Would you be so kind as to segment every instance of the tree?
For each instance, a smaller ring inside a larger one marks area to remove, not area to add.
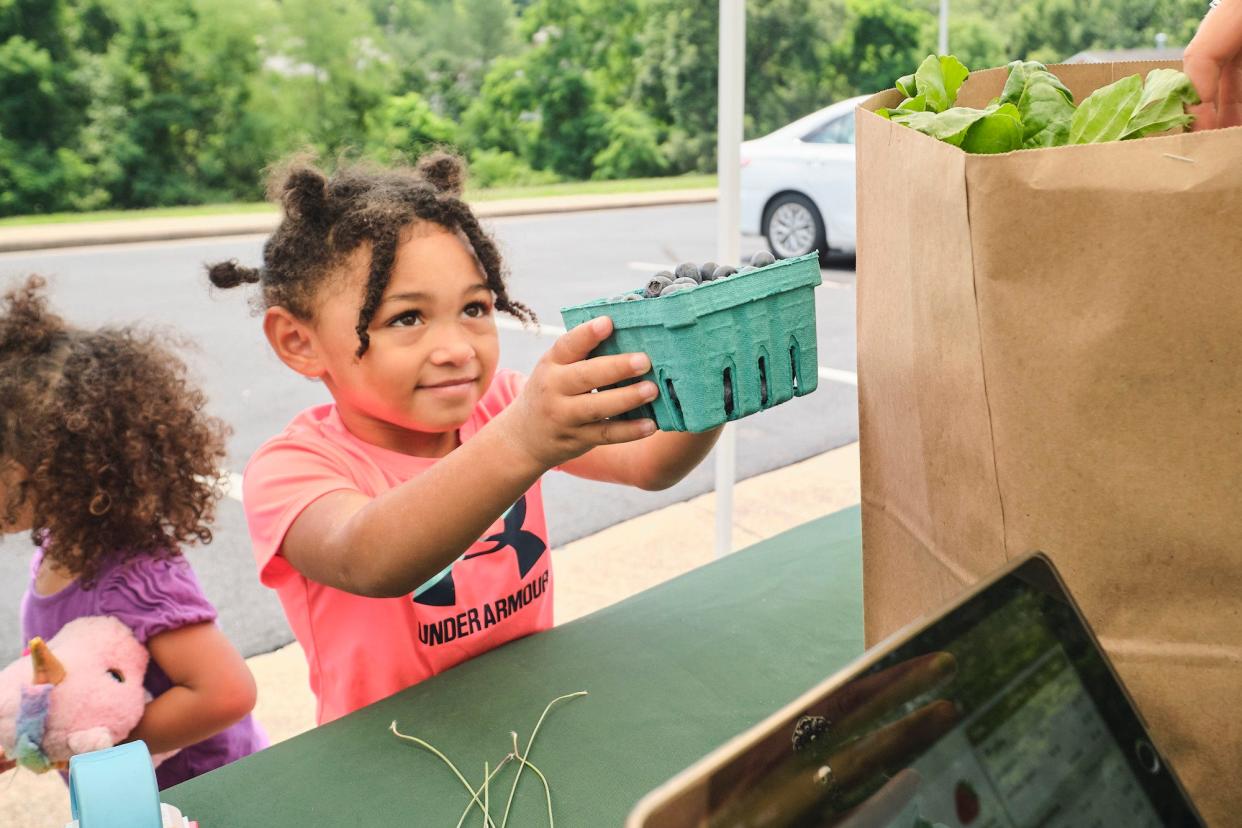
[[[609,113],[604,128],[609,144],[592,158],[594,169],[591,176],[598,179],[613,179],[658,176],[666,169],[666,162],[659,145],[660,131],[658,125],[647,115],[631,105],[624,105]]]
[[[670,128],[665,151],[671,171],[712,170],[715,165],[718,59],[718,21],[715,13],[706,13],[699,7],[674,0],[649,0],[646,9],[646,23],[640,36],[641,50],[636,81],[639,99],[647,113]]]
[[[933,19],[929,12],[917,8],[911,9],[891,0],[847,0],[845,24],[839,38],[832,46],[832,60],[841,70],[851,87],[859,93],[875,92],[892,87],[896,79],[912,71],[925,56],[934,50],[934,44],[925,41],[932,28]]]
[[[473,140],[473,148],[510,151],[532,166],[572,178],[590,178],[595,155],[606,147],[605,116],[587,58],[595,51],[586,25],[579,25],[581,6],[574,0],[537,0],[524,15],[520,31],[530,44],[518,57],[497,61],[487,75],[479,95],[463,115],[463,125]]]
[[[832,36],[844,20],[845,10],[843,0],[767,0],[769,2],[749,4],[746,25],[746,115],[748,136],[765,134],[795,119],[855,93],[846,76],[832,60]]]
[[[1058,63],[1078,52],[1094,49],[1122,49],[1154,46],[1156,33],[1166,33],[1170,38],[1170,45],[1187,43],[1205,11],[1205,4],[1195,0],[1062,0],[1033,0],[1020,5],[1011,25],[1008,51],[1015,56]]]
[[[291,124],[302,125],[319,151],[331,152],[364,146],[366,138],[366,115],[386,100],[397,74],[391,56],[381,48],[382,36],[371,13],[364,7],[349,0],[281,0],[279,21],[265,65],[267,80],[279,94],[278,104]]]
[[[436,114],[418,92],[408,92],[402,95],[393,96],[367,115],[368,154],[383,161],[412,160],[436,146],[457,144],[457,128],[454,123]]]
[[[138,8],[119,0],[109,10],[116,27],[99,65],[100,73],[91,84],[90,124],[84,132],[84,144],[115,204],[136,207],[227,200],[244,193],[254,198],[260,191],[257,171],[263,167],[267,148],[250,110],[252,79],[262,61],[252,26],[265,10],[261,0],[149,0]]]
[[[92,183],[93,169],[81,154],[81,136],[88,93],[84,63],[76,41],[81,22],[63,0],[11,0],[0,7],[0,214],[86,209],[106,204],[107,194]]]

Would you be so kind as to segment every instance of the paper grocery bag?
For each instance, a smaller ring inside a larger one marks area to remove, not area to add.
[[[893,90],[868,100],[857,114],[858,349],[866,634],[873,643],[1014,557],[1041,548],[1054,559],[1172,764],[1212,825],[1242,825],[1242,560],[1242,128],[986,156],[970,154],[873,114],[901,100]],[[1094,89],[1126,76],[1177,62],[1053,66],[1079,102]],[[980,107],[1002,91],[1006,70],[972,74],[957,103]]]

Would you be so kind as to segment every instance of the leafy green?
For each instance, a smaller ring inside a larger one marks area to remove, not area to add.
[[[1136,74],[1096,90],[1076,108],[1069,88],[1043,64],[1036,61],[1012,61],[1002,94],[983,109],[954,106],[959,91],[970,71],[954,57],[929,55],[913,74],[898,79],[897,88],[906,98],[895,108],[877,110],[883,117],[973,153],[1001,153],[1024,148],[1040,148],[1138,138],[1185,127],[1194,120],[1184,109],[1200,101],[1190,80],[1183,72],[1169,69],[1151,70],[1145,81]]]
[[[1143,94],[1142,77],[1133,74],[1096,90],[1080,104],[1071,121],[1068,142],[1073,144],[1096,143],[1121,139],[1128,123]]]
[[[936,112],[942,112],[953,106],[959,89],[969,75],[969,71],[955,56],[941,56],[929,55],[920,65],[913,76],[917,94],[925,99],[927,109]]]
[[[1012,104],[1006,103],[998,106],[992,105],[995,109],[981,118],[969,128],[960,146],[964,151],[981,154],[1006,153],[1023,147],[1024,128],[1019,109]]]
[[[1185,113],[1185,106],[1200,103],[1200,99],[1188,76],[1182,72],[1171,69],[1153,69],[1147,76],[1142,95],[1121,137],[1125,139],[1138,138],[1189,125],[1194,117]]]
[[[1041,63],[1033,61],[1015,61],[1009,64],[1010,73],[1000,99],[1004,103],[1012,103],[1018,108],[1023,126],[1023,147],[1031,148],[1064,145],[1067,141],[1070,123],[1075,111],[1072,95],[1062,82]]]
[[[961,147],[968,152],[985,153],[1008,152],[1021,146],[1022,126],[1017,108],[1010,104],[993,103],[984,109],[953,107],[942,112],[890,111],[888,116],[891,120],[943,141]]]

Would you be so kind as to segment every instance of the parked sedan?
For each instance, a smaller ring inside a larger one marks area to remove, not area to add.
[[[762,137],[741,144],[740,201],[743,234],[764,235],[773,254],[781,259],[817,251],[853,252],[855,247],[855,188],[854,109],[868,96],[860,96],[833,104]]]

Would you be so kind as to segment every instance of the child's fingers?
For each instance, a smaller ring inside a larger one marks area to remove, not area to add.
[[[607,338],[612,333],[612,323],[609,317],[600,317],[577,326],[559,337],[548,353],[553,362],[566,365],[584,360],[592,350]]]
[[[598,357],[580,361],[564,367],[562,371],[561,391],[568,395],[574,395],[587,393],[595,389],[613,385],[627,379],[641,376],[649,371],[651,366],[649,358],[643,353],[634,353]]]
[[[657,395],[657,389],[654,383],[647,381],[604,391],[578,395],[570,398],[569,418],[577,425],[584,425],[615,417],[632,410],[654,399]]]
[[[588,442],[597,445],[617,444],[634,441],[651,435],[656,429],[656,425],[652,419],[642,419],[640,420],[609,420],[588,425],[583,427],[584,436]]]

